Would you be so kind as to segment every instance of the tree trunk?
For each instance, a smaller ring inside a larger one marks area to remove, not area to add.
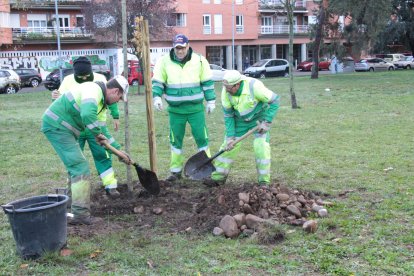
[[[286,7],[288,15],[289,29],[289,54],[288,58],[289,62],[289,77],[290,81],[289,83],[291,99],[291,105],[293,109],[294,109],[298,108],[294,89],[293,74],[293,45],[294,33],[293,26],[294,28],[293,15],[293,11],[296,0],[286,0]]]
[[[314,44],[313,55],[312,59],[313,63],[311,77],[311,79],[316,79],[318,78],[319,68],[319,59],[320,45],[322,41],[323,36],[322,32],[323,32],[324,23],[325,19],[325,12],[324,5],[320,3],[319,8],[319,12],[316,29],[315,39]]]
[[[121,4],[122,6],[121,10],[122,12],[122,40],[123,50],[124,70],[124,76],[127,80],[128,78],[128,73],[127,50],[127,37],[126,14],[126,0],[122,0]],[[124,102],[125,124],[125,151],[130,154],[130,146],[129,123],[129,115],[128,102]],[[132,192],[133,188],[132,177],[131,169],[130,166],[127,166],[127,183],[129,192]]]

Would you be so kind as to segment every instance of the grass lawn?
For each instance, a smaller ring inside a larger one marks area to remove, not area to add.
[[[290,108],[289,80],[285,78],[265,79],[264,83],[282,97],[281,107],[271,130],[272,164],[272,181],[296,189],[320,192],[336,204],[329,208],[329,218],[319,219],[319,230],[314,234],[305,234],[300,227],[287,226],[287,239],[277,245],[263,246],[248,238],[228,239],[206,235],[171,233],[162,228],[162,216],[157,227],[149,229],[126,229],[106,235],[83,239],[73,235],[68,236],[68,244],[73,254],[66,257],[50,254],[37,261],[24,261],[16,255],[15,244],[7,217],[1,211],[0,220],[0,275],[42,274],[59,275],[251,275],[414,275],[414,131],[414,89],[412,83],[414,69],[393,72],[323,75],[315,81],[307,77],[295,77],[295,90],[300,110]],[[4,204],[17,199],[54,192],[54,188],[66,186],[66,173],[63,165],[40,130],[41,115],[50,103],[50,91],[0,96],[0,203]],[[132,144],[131,156],[144,166],[149,167],[145,110],[145,98],[141,95],[130,95],[129,109]],[[257,181],[251,138],[243,143],[248,150],[241,152],[226,185],[233,188],[242,183]],[[168,115],[165,111],[155,113],[159,178],[168,176],[169,151],[168,134]],[[223,115],[219,103],[215,113],[208,118],[212,154],[217,152],[223,138]],[[121,162],[113,161],[120,182],[126,183],[126,168]],[[195,152],[194,142],[187,132],[185,147],[187,158]],[[116,139],[123,143],[123,131],[113,134]],[[91,169],[97,187],[99,180],[91,162]],[[86,150],[86,157],[92,162],[90,151]],[[220,91],[221,85],[216,83],[216,91]]]

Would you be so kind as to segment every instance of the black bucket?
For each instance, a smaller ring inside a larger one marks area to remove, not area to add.
[[[16,242],[17,251],[23,259],[36,259],[40,257],[46,252],[53,252],[59,250],[66,245],[67,237],[67,230],[66,205],[69,197],[65,195],[49,194],[14,201],[2,206],[3,210],[7,214],[12,230],[13,235]]]

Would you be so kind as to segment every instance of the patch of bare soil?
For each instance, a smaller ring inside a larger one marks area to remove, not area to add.
[[[168,182],[160,181],[161,191],[159,195],[153,197],[137,185],[132,192],[129,192],[126,185],[119,185],[118,190],[121,194],[121,198],[114,200],[109,199],[100,188],[92,196],[92,215],[101,219],[92,226],[72,226],[68,228],[69,234],[85,237],[107,234],[132,227],[136,229],[156,226],[172,232],[190,231],[194,233],[212,232],[214,228],[219,225],[221,219],[226,215],[234,216],[241,213],[254,215],[261,218],[274,220],[281,224],[286,223],[302,225],[306,217],[312,210],[312,206],[320,197],[311,192],[303,192],[289,189],[275,183],[268,189],[260,189],[257,184],[245,183],[235,187],[223,186],[211,188],[204,187],[201,183],[183,183],[174,185]],[[296,205],[299,212],[296,216],[286,209],[290,205]],[[116,220],[117,215],[133,215],[126,220]],[[240,198],[240,194],[250,196],[246,203]],[[280,198],[279,194],[286,194],[285,198]]]

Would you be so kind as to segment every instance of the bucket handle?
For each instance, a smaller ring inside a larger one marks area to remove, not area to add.
[[[15,212],[15,208],[14,205],[7,204],[5,205],[1,205],[1,206],[3,209],[5,213],[10,213],[10,211],[8,210],[6,210],[11,208],[13,213]]]

